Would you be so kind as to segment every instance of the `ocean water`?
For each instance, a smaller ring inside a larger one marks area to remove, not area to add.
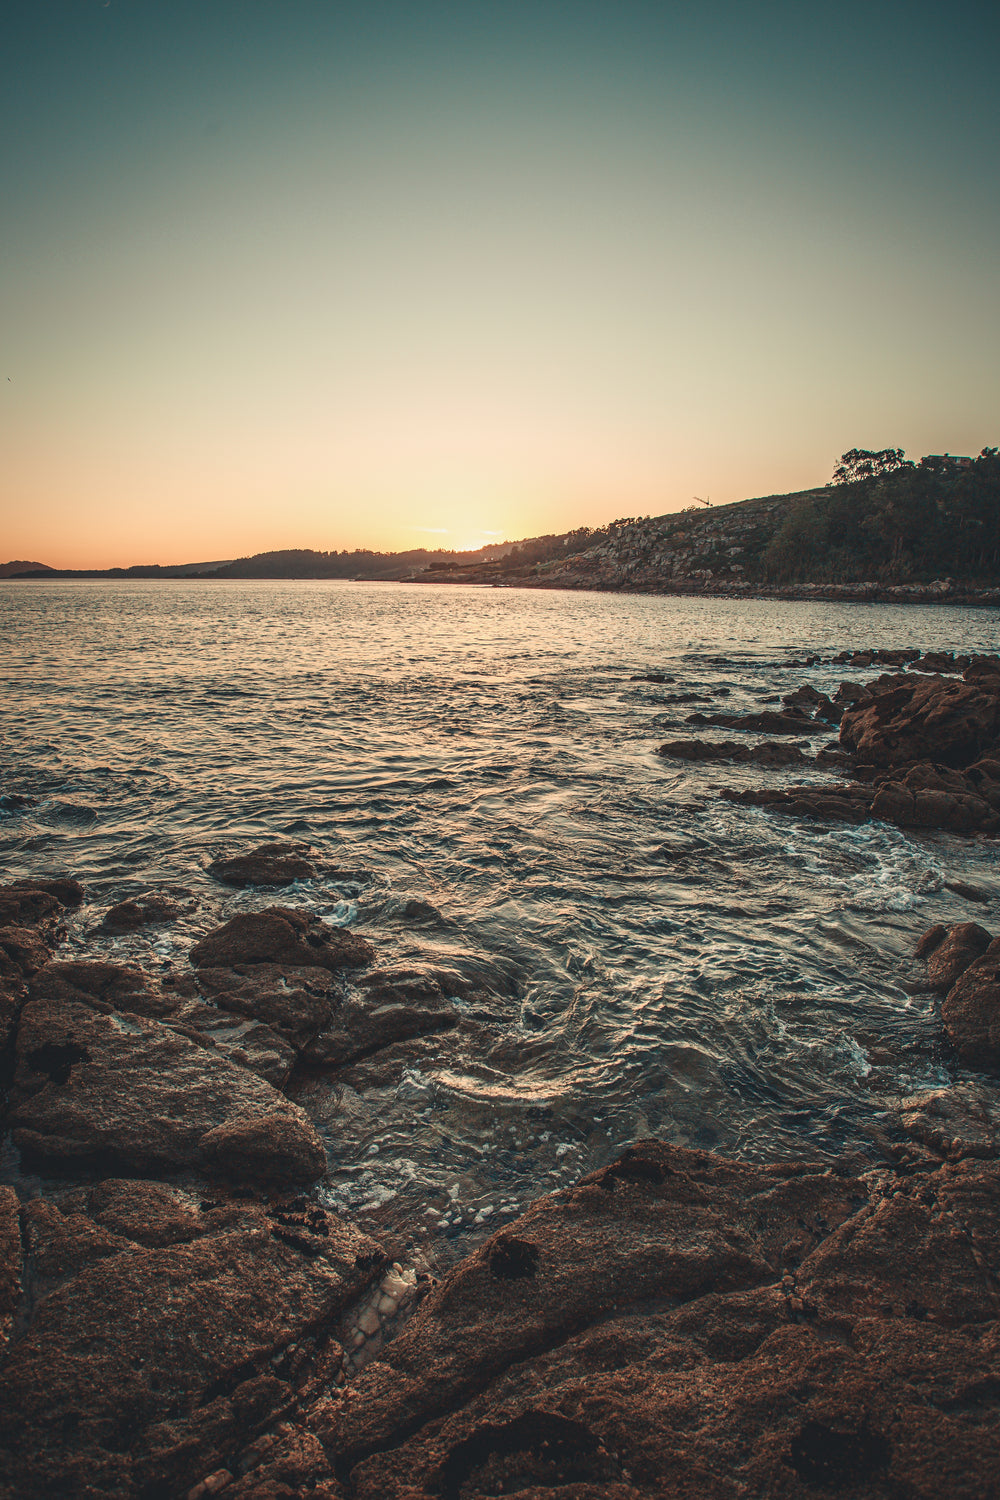
[[[760,709],[806,680],[825,690],[875,674],[831,665],[791,668],[801,656],[871,646],[992,651],[1000,634],[996,611],[590,594],[342,582],[11,582],[0,587],[4,706],[0,792],[28,794],[35,805],[0,814],[0,859],[5,879],[70,871],[86,883],[88,903],[70,922],[69,952],[144,963],[154,974],[183,966],[190,942],[238,910],[282,902],[365,932],[383,965],[440,965],[487,977],[496,999],[463,1027],[344,1073],[307,1075],[294,1090],[326,1136],[332,1168],[322,1191],[331,1207],[379,1215],[462,1249],[542,1192],[564,1184],[646,1134],[754,1158],[867,1154],[887,1112],[902,1099],[957,1075],[911,957],[915,940],[934,921],[978,920],[996,929],[1000,902],[997,844],[886,827],[809,824],[723,801],[722,785],[785,784],[790,772],[662,760],[653,751],[664,738],[714,733],[684,724],[691,711]],[[227,890],[205,873],[211,858],[278,838],[300,839],[349,876],[300,883],[279,893]],[[184,921],[116,940],[92,931],[113,901],[159,887],[185,887],[200,903]],[[968,880],[993,895],[980,907],[942,889],[944,879]],[[630,680],[651,671],[673,679],[663,684]],[[836,735],[819,727],[813,747]]]

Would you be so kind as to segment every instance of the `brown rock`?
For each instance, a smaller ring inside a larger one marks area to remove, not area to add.
[[[351,1226],[318,1209],[308,1254],[282,1237],[283,1215],[246,1205],[230,1223],[183,1244],[154,1249],[130,1244],[86,1267],[38,1303],[29,1329],[15,1346],[0,1383],[0,1447],[11,1494],[123,1495],[183,1494],[270,1421],[281,1417],[311,1380],[331,1377],[341,1354],[335,1341],[322,1346],[336,1317],[386,1261],[378,1246]]]
[[[914,951],[914,958],[919,959],[925,958],[941,944],[947,935],[947,930],[943,924],[938,923],[929,928],[920,938]]]
[[[373,970],[360,981],[360,990],[346,995],[326,1027],[307,1048],[305,1056],[314,1065],[340,1067],[404,1040],[454,1027],[458,1020],[458,1013],[451,997],[469,992],[470,986],[455,975],[450,983],[447,974],[431,969],[402,968]]]
[[[37,931],[27,927],[8,926],[0,928],[0,978],[15,981],[29,978],[48,963],[52,949]]]
[[[18,1199],[12,1187],[0,1184],[0,1359],[6,1358],[12,1334],[15,1316],[21,1296],[22,1244]]]
[[[367,965],[374,958],[374,951],[367,941],[344,929],[332,928],[317,919],[292,909],[270,907],[258,912],[240,914],[199,941],[190,951],[190,962],[197,967],[239,967],[246,964],[273,964],[295,967],[318,967],[333,970]]]
[[[308,845],[278,842],[261,846],[243,855],[217,860],[208,865],[209,873],[222,882],[237,887],[276,887],[285,886],[299,880],[315,879],[318,873],[317,866],[304,856],[308,851]]]
[[[168,894],[154,891],[120,902],[108,910],[101,923],[102,930],[113,935],[122,935],[136,930],[142,926],[170,922],[196,909],[198,902],[190,899],[181,905]]]
[[[957,1160],[968,1158],[995,1159],[1000,1151],[1000,1099],[994,1090],[964,1082],[915,1096],[899,1109],[897,1118],[901,1131],[942,1159]]]
[[[49,880],[19,880],[0,887],[0,925],[21,925],[35,923],[60,915],[64,908],[79,906],[83,898],[83,887],[74,879],[66,877]]]
[[[39,890],[18,889],[9,886],[0,888],[0,922],[6,926],[22,926],[38,923],[62,912],[62,907],[55,897]]]
[[[295,1107],[287,1106],[277,1108],[272,1114],[242,1120],[226,1121],[203,1135],[199,1145],[200,1158],[209,1167],[229,1178],[284,1183],[308,1183],[317,1180],[326,1171],[326,1159],[320,1139],[308,1118]]]
[[[696,713],[687,717],[685,722],[698,725],[713,725],[733,729],[774,734],[809,734],[815,727],[807,716],[800,712],[779,712],[765,710],[758,713],[743,715],[711,714]]]
[[[742,743],[728,741],[712,742],[695,739],[668,741],[658,747],[656,753],[660,756],[694,761],[707,760],[723,760],[754,763],[773,766],[806,763],[810,758],[802,754],[801,746],[769,741],[765,741],[755,746],[748,746]]]
[[[308,1044],[329,1021],[341,995],[327,976],[327,971],[314,967],[283,967],[275,964],[253,963],[227,969],[203,967],[198,971],[197,982],[200,991],[227,1011],[256,1018],[265,1022],[299,1049]]]
[[[533,1208],[450,1274],[401,1333],[344,1391],[317,1402],[302,1420],[349,1473],[356,1500],[417,1500],[514,1494],[537,1500],[556,1492],[575,1499],[788,1500],[835,1492],[861,1497],[990,1494],[1000,1479],[1000,1397],[991,1373],[998,1357],[997,1300],[988,1269],[998,1212],[997,1165],[965,1164],[902,1180],[887,1172],[864,1182],[798,1170],[785,1176],[646,1143],[608,1170]],[[712,1210],[721,1210],[734,1256],[753,1242],[762,1263],[792,1268],[730,1290],[695,1289],[687,1279],[716,1243]],[[594,1195],[610,1196],[618,1246],[612,1253]]]
[[[976,923],[961,923],[950,928],[945,938],[933,948],[928,957],[928,979],[931,987],[941,994],[946,994],[965,970],[986,951],[991,942],[991,935]]]
[[[952,766],[964,766],[992,749],[1000,736],[1000,683],[991,677],[974,684],[935,678],[907,681],[876,696],[873,700],[848,711],[841,724],[841,744],[860,758],[880,766],[893,766],[917,760],[939,761]]]
[[[386,1446],[399,1427],[428,1421],[459,1404],[503,1370],[554,1345],[577,1327],[606,1318],[618,1306],[659,1298],[675,1304],[714,1291],[751,1287],[775,1280],[790,1221],[803,1221],[801,1254],[818,1242],[818,1221],[837,1224],[852,1214],[858,1188],[804,1169],[763,1169],[728,1163],[710,1155],[642,1141],[617,1162],[585,1178],[566,1195],[540,1200],[516,1225],[500,1232],[459,1266],[423,1303],[418,1315],[312,1427],[324,1444],[350,1461]]]
[[[11,1093],[11,1114],[15,1143],[34,1158],[49,1163],[114,1163],[138,1171],[191,1167],[202,1162],[201,1140],[220,1126],[246,1126],[283,1117],[294,1123],[288,1129],[302,1141],[312,1132],[313,1154],[303,1151],[295,1158],[304,1171],[322,1160],[321,1146],[303,1114],[265,1082],[149,1018],[101,1012],[68,1000],[37,999],[24,1006],[17,1038],[17,1067]],[[233,1171],[266,1179],[275,1175],[267,1131],[234,1138]],[[209,1161],[217,1170],[225,1167],[218,1137],[212,1139]]]
[[[30,989],[31,999],[82,1004],[103,1012],[118,1010],[144,1015],[158,1015],[171,1007],[161,999],[143,970],[136,966],[87,961],[49,962],[34,975]]]
[[[992,1069],[1000,1066],[1000,939],[994,939],[983,955],[967,966],[950,991],[942,1007],[942,1019],[951,1041],[963,1062],[972,1067]]]

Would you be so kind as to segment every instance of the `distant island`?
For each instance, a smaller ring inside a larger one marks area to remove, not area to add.
[[[0,578],[350,579],[665,593],[693,593],[1000,603],[1000,449],[993,447],[974,458],[942,454],[909,462],[900,449],[852,450],[842,456],[831,484],[817,489],[751,499],[719,507],[702,504],[656,517],[623,517],[602,526],[490,545],[473,552],[419,549],[404,552],[281,550],[225,562],[90,570],[53,569],[39,563],[13,562],[0,565]]]

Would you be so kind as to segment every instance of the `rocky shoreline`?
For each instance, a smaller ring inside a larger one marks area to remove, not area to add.
[[[0,1192],[0,1323],[4,1494],[33,1495],[424,1500],[504,1495],[536,1500],[849,1496],[978,1497],[1000,1493],[1000,1092],[1000,939],[974,922],[931,928],[917,948],[925,988],[942,997],[941,1034],[974,1077],[900,1103],[863,1156],[759,1165],[649,1140],[532,1206],[439,1276],[401,1239],[331,1212],[319,1199],[328,1147],[303,1101],[308,1080],[377,1065],[381,1056],[488,1029],[502,1009],[503,975],[380,968],[377,941],[279,904],[238,914],[193,942],[185,964],[156,973],[102,956],[64,958],[66,925],[85,893],[71,876],[0,887],[0,1028],[13,1168]],[[827,697],[806,682],[761,714],[694,713],[687,722],[718,737],[666,742],[665,757],[810,770],[814,783],[728,791],[731,800],[803,817],[887,820],[983,838],[1000,829],[1000,659],[905,652],[841,653],[845,667],[889,669]],[[316,871],[307,846],[276,843],[216,862],[210,873],[228,887],[277,890]],[[188,896],[166,889],[117,904],[102,917],[101,939],[176,920]],[[839,742],[809,759],[797,744],[839,725]]]
[[[486,566],[430,570],[395,580],[401,582],[442,585],[455,584],[512,588],[630,593],[670,596],[788,601],[941,605],[1000,608],[1000,588],[977,587],[947,579],[925,584],[885,584],[874,581],[769,585],[738,579],[704,579],[682,575],[665,582],[662,578],[637,576],[628,566],[574,571],[567,568],[551,573],[541,569],[520,575]]]

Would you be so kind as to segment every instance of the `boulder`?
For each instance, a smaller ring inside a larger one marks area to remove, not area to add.
[[[306,1050],[305,1057],[311,1064],[331,1067],[343,1066],[399,1042],[456,1026],[459,1017],[452,996],[466,994],[470,988],[456,974],[450,984],[447,974],[432,969],[399,967],[372,971],[361,980],[358,989],[345,996],[329,1023]]]
[[[862,760],[887,768],[919,760],[935,761],[959,768],[992,750],[1000,737],[1000,680],[988,676],[973,684],[934,677],[927,679],[910,679],[879,694],[870,701],[847,711],[842,721],[840,735],[842,745]]]
[[[49,880],[19,880],[0,887],[0,925],[35,923],[59,915],[65,909],[80,906],[85,892],[79,882],[69,877],[60,877]]]
[[[929,985],[943,996],[948,992],[967,968],[987,950],[991,942],[991,934],[976,923],[959,923],[950,928],[945,937],[928,952],[927,964]]]
[[[263,1426],[281,1420],[299,1399],[335,1375],[342,1352],[332,1333],[341,1310],[360,1295],[387,1260],[379,1246],[355,1228],[312,1204],[309,1214],[248,1204],[205,1205],[178,1190],[173,1213],[161,1211],[157,1223],[167,1230],[135,1241],[120,1232],[140,1223],[151,1194],[162,1201],[166,1190],[141,1182],[112,1184],[119,1209],[116,1235],[101,1228],[83,1190],[70,1207],[47,1201],[34,1222],[45,1219],[50,1240],[88,1239],[87,1224],[105,1253],[66,1269],[67,1280],[38,1301],[0,1379],[0,1438],[6,1493],[28,1495],[183,1495],[203,1476],[222,1467],[229,1454],[248,1445]],[[179,1241],[174,1226],[184,1222],[186,1239]],[[90,1194],[100,1201],[105,1185],[97,1184]]]
[[[228,968],[202,967],[197,974],[197,985],[202,994],[227,1011],[263,1021],[299,1050],[306,1045],[329,1023],[341,993],[329,978],[327,970],[315,967],[292,967],[263,963],[250,963]]]
[[[966,967],[949,992],[942,1007],[942,1018],[949,1037],[961,1060],[971,1067],[994,1070],[1000,1066],[1000,939],[995,939],[981,956]]]
[[[237,967],[247,964],[272,964],[295,967],[316,967],[330,970],[367,965],[374,958],[374,950],[366,940],[344,929],[331,927],[317,919],[294,909],[270,907],[258,912],[241,913],[200,940],[190,951],[190,962],[197,967]]]
[[[120,902],[106,912],[101,924],[103,931],[113,935],[124,935],[146,925],[170,922],[195,910],[198,904],[196,900],[188,900],[181,904],[168,893],[153,891]]]
[[[277,842],[263,845],[242,855],[215,860],[208,867],[209,873],[221,882],[238,887],[282,887],[297,881],[315,879],[319,873],[315,864],[307,858],[309,845]]]
[[[153,1019],[134,1014],[102,1011],[69,999],[32,999],[23,1009],[17,1036],[16,1069],[11,1092],[11,1117],[16,1145],[42,1164],[88,1166],[109,1164],[140,1172],[201,1166],[266,1181],[287,1171],[290,1158],[285,1142],[293,1137],[300,1143],[294,1154],[294,1181],[311,1181],[323,1171],[323,1147],[304,1114],[264,1081]],[[253,1126],[248,1137],[235,1134],[233,1159],[224,1160],[224,1141],[213,1135],[204,1155],[201,1142],[219,1127]],[[278,1155],[270,1154],[271,1141],[279,1143]]]

